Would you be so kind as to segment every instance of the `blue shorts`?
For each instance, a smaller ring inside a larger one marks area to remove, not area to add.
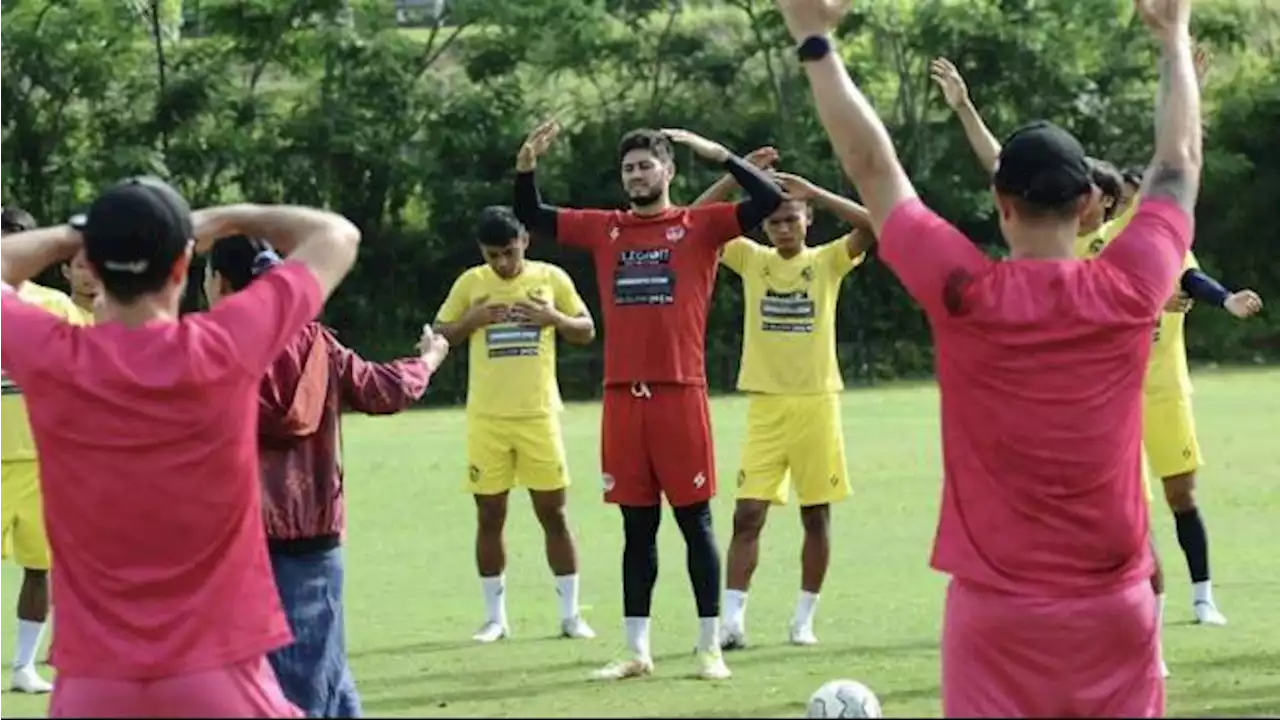
[[[268,655],[286,697],[310,718],[355,718],[361,716],[361,704],[347,660],[342,596],[343,592],[344,566],[341,547],[301,555],[271,554],[271,563],[285,613],[295,639],[293,644]]]

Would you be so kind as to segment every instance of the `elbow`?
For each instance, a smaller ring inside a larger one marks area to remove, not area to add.
[[[592,323],[577,331],[566,336],[566,340],[575,345],[582,346],[588,345],[594,341],[596,337],[596,329],[593,323]]]

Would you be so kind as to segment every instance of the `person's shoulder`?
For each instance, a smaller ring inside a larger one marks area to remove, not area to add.
[[[532,277],[542,281],[562,281],[571,282],[571,278],[568,272],[560,266],[550,262],[535,260],[527,261]]]

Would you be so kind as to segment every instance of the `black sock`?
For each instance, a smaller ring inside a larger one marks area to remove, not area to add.
[[[708,501],[675,509],[674,514],[686,541],[688,570],[695,597],[699,618],[719,618],[720,608],[721,568],[717,545],[713,530],[711,510]]]
[[[1175,527],[1179,543],[1185,555],[1192,582],[1202,582],[1210,580],[1207,531],[1198,509],[1194,507],[1188,510],[1174,512]]]
[[[657,534],[661,518],[660,506],[646,507],[631,507],[621,506],[624,523],[623,579],[624,617],[650,617],[653,590],[657,580],[658,562]]]

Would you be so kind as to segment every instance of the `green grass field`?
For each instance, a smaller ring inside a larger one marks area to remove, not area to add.
[[[833,564],[819,614],[820,647],[799,650],[784,643],[797,586],[800,527],[794,506],[774,511],[748,615],[753,648],[727,656],[735,679],[715,686],[689,679],[696,625],[678,530],[668,515],[662,531],[662,567],[655,607],[654,644],[659,663],[653,678],[614,685],[588,684],[585,675],[620,652],[620,525],[615,511],[600,504],[597,448],[599,405],[572,405],[565,414],[566,436],[575,477],[570,510],[580,547],[585,614],[602,636],[589,642],[557,639],[557,603],[535,522],[524,498],[514,504],[509,537],[508,598],[515,638],[493,646],[476,647],[468,639],[482,619],[481,595],[472,565],[472,504],[461,488],[464,417],[457,411],[423,411],[392,419],[349,418],[346,438],[350,507],[347,604],[352,662],[368,716],[437,716],[798,717],[808,694],[825,680],[847,676],[865,681],[881,696],[887,716],[938,716],[938,639],[943,579],[926,567],[940,490],[936,391],[929,385],[854,390],[845,396],[845,424],[858,494],[837,510]],[[1169,684],[1170,715],[1185,716],[1280,716],[1280,556],[1277,552],[1280,488],[1277,476],[1280,370],[1198,374],[1196,401],[1207,466],[1200,495],[1210,528],[1218,601],[1232,623],[1223,629],[1191,626],[1190,590],[1167,510],[1158,506],[1156,527],[1170,577],[1165,650],[1174,675]],[[716,399],[714,411],[720,476],[733,478],[743,433],[744,399]],[[3,572],[3,654],[12,657],[14,626],[11,613],[19,578],[15,567]],[[6,693],[2,710],[5,717],[42,716],[46,701]],[[719,536],[727,544],[732,497],[726,493],[717,502]]]

